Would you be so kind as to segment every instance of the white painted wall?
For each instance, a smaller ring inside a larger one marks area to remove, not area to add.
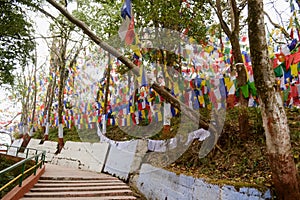
[[[270,199],[271,197],[269,190],[265,192],[261,192],[256,189],[252,188],[241,188],[237,190],[232,186],[227,185],[221,186],[211,184],[207,183],[202,179],[194,178],[190,176],[180,175],[176,175],[175,173],[165,170],[157,168],[147,164],[143,164],[140,171],[137,182],[137,188],[145,195],[147,199],[156,199],[179,200],[245,200],[255,200]]]
[[[67,141],[64,146],[60,153],[61,154],[56,155],[51,162],[53,164],[69,167],[74,168],[99,172],[101,172],[103,169],[109,146],[109,144],[107,143],[95,143],[81,142],[77,142]]]
[[[57,142],[49,141],[44,141],[44,143],[42,144],[40,144],[41,139],[37,139],[31,138],[27,146],[27,148],[37,149],[42,151],[46,151],[46,155],[45,160],[47,162],[51,162],[53,158],[54,157],[57,150]],[[36,152],[33,150],[29,150],[28,156],[33,156]],[[26,153],[26,152],[27,151],[23,152]],[[39,151],[38,153],[40,153]]]
[[[131,140],[133,141],[119,142],[115,143],[115,145],[111,144],[107,158],[104,169],[103,171],[115,176],[123,180],[127,180],[129,176],[130,170],[135,156],[138,140]]]

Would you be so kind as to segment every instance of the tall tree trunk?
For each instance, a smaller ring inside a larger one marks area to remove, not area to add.
[[[25,95],[26,95],[25,99],[25,103],[24,108],[26,109],[22,112],[24,112],[24,116],[23,131],[23,140],[24,138],[22,145],[22,147],[26,147],[28,143],[28,122],[29,112],[30,96],[30,92],[31,94],[29,87],[31,87],[31,81],[29,81],[27,86],[26,84],[26,81],[23,83],[25,83],[25,87],[27,87],[26,90],[27,91]],[[31,76],[28,78],[31,80]],[[26,79],[25,76],[24,79]]]
[[[63,134],[63,118],[64,98],[65,79],[66,75],[66,64],[65,60],[66,56],[67,39],[66,35],[65,37],[63,37],[59,43],[60,43],[59,52],[59,76],[58,95],[58,142],[59,140],[58,152],[60,152],[64,145]],[[61,33],[64,35],[65,35],[63,32]]]
[[[33,92],[34,97],[32,106],[33,106],[31,119],[31,122],[29,136],[32,137],[34,133],[33,134],[34,130],[34,125],[35,115],[36,109],[37,93],[37,81],[36,77],[37,73],[36,75],[37,69],[37,64],[35,61],[34,67],[33,78],[33,82],[34,88],[33,90],[34,94]],[[37,58],[37,55],[36,56]]]
[[[59,153],[64,145],[63,136],[63,118],[64,96],[64,82],[65,70],[65,66],[61,64],[59,67],[60,80],[58,88],[59,88],[58,95],[58,130],[59,148]]]
[[[46,103],[46,115],[47,113],[46,120],[46,124],[44,136],[44,140],[48,140],[50,124],[50,120],[52,108],[53,101],[55,93],[55,88],[56,90],[57,85],[56,81],[57,77],[55,74],[52,80],[51,78],[51,81],[49,81],[49,97],[47,102]],[[57,39],[53,39],[51,48],[50,55],[51,58],[50,63],[49,76],[52,76],[52,73],[56,74],[59,63],[57,53],[59,52],[56,52],[57,48],[56,48],[58,41]]]
[[[242,92],[242,91],[241,87],[247,84],[247,73],[244,65],[239,42],[239,37],[238,32],[233,32],[233,33],[230,40],[231,42],[232,47],[235,66],[238,75],[237,80],[237,88],[239,88],[239,129],[241,138],[246,139],[247,137],[247,133],[249,128],[248,115],[248,99],[245,98]]]
[[[34,129],[34,123],[36,111],[37,95],[37,50],[35,50],[35,55],[33,76],[33,80],[34,90],[33,89],[34,94],[32,106],[33,106],[32,111],[31,121],[30,134],[29,134],[31,138],[33,135],[35,130]]]
[[[231,26],[231,30],[225,21],[222,14],[223,12],[221,5],[221,0],[216,0],[216,6],[210,1],[211,6],[216,7],[216,12],[221,25],[221,27],[229,39],[232,47],[234,62],[237,72],[237,87],[239,88],[242,86],[246,85],[247,81],[247,77],[245,67],[244,65],[239,42],[240,23],[239,22],[240,18],[240,14],[239,9],[237,5],[236,0],[230,0],[230,6]],[[244,98],[241,88],[239,91],[239,130],[240,134],[244,139],[247,135],[248,129],[248,115],[247,111],[248,103],[248,99]]]
[[[257,89],[261,101],[260,103],[263,122],[266,137],[267,151],[272,173],[272,177],[275,187],[278,199],[290,200],[295,199],[300,199],[299,185],[297,179],[297,171],[291,151],[290,133],[285,112],[280,94],[276,91],[275,84],[275,77],[269,57],[267,48],[263,9],[263,0],[248,0],[249,26],[249,37],[251,58],[253,66],[254,76]]]
[[[25,83],[26,90],[27,92],[25,94],[25,102],[24,106],[25,110],[24,111],[24,116],[23,131],[24,137],[27,133],[28,135],[28,117],[29,107],[30,95],[30,91],[29,87],[31,86],[30,81],[29,82],[27,86],[26,83],[27,83],[25,80],[24,84]],[[24,79],[26,79],[25,76]]]
[[[44,112],[43,110],[44,119],[47,115],[47,112],[49,104],[49,99],[51,94],[52,80],[53,79],[51,79],[48,84],[45,98],[44,103],[45,107],[44,108]],[[49,78],[51,75],[51,70],[49,73]],[[46,119],[45,119],[46,121],[48,120]]]
[[[162,137],[167,139],[170,133],[171,125],[171,110],[170,103],[169,103],[166,101],[164,101],[163,106],[163,126]],[[160,64],[163,69],[162,68],[162,72],[164,83],[163,87],[168,88],[169,84],[169,80],[167,74],[167,65],[166,67],[167,60],[167,56],[166,54],[165,56],[165,51],[162,49],[160,49],[161,56],[160,60]],[[167,54],[167,50],[166,53]]]
[[[51,93],[52,83],[52,79],[51,79],[48,84],[45,98],[44,102],[44,106],[43,117],[42,130],[44,135],[44,139],[45,141],[45,137],[47,128],[47,121],[48,123],[47,116],[48,116],[47,112],[50,105],[49,104],[50,97]],[[49,77],[51,76],[51,72],[49,72]],[[47,139],[48,141],[48,138]]]
[[[106,120],[107,113],[108,111],[107,112],[108,100],[108,96],[110,91],[109,90],[110,83],[111,71],[111,56],[109,52],[108,55],[108,65],[107,72],[105,92],[104,106],[103,110],[102,123],[102,133],[105,134],[106,134],[106,131],[108,117]]]
[[[55,76],[52,78],[51,79],[53,71],[55,73],[56,73],[57,67],[57,57],[54,52],[56,48],[55,49],[55,45],[57,41],[57,39],[54,39],[50,50],[50,64],[49,73],[49,79],[50,79],[48,84],[47,91],[44,103],[45,105],[44,113],[44,117],[46,117],[44,127],[45,125],[44,132],[44,140],[48,140],[49,130],[50,122],[51,110],[52,102],[53,104],[54,91],[56,84],[56,76]]]
[[[50,92],[49,101],[47,106],[47,110],[46,125],[44,137],[45,140],[48,140],[50,124],[51,113],[52,109],[52,105],[54,97],[56,86],[57,88],[56,81],[56,76],[54,76],[53,80],[52,80]],[[55,67],[55,71],[57,70]]]

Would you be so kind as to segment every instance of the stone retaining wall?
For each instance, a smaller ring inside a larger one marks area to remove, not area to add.
[[[46,156],[45,161],[47,162],[51,162],[53,159],[57,150],[57,142],[49,141],[44,141],[44,143],[42,144],[40,144],[41,140],[39,139],[35,139],[31,138],[27,146],[27,148],[37,149],[39,150],[46,151]],[[36,152],[33,150],[29,150],[28,156],[33,156]]]
[[[227,185],[221,186],[207,183],[202,179],[194,178],[190,176],[180,175],[176,175],[175,173],[148,165],[149,164],[143,164],[141,168],[140,173],[137,180],[137,187],[148,199],[189,200],[217,200],[254,200],[271,199],[270,191],[262,192],[258,191],[257,189],[244,187],[236,190],[233,186]]]
[[[61,154],[56,155],[51,162],[51,164],[61,165],[62,166],[81,169],[99,172],[101,172],[103,169],[109,145],[108,143],[95,143],[81,142],[77,142],[67,141],[64,146],[60,153]]]
[[[99,172],[101,172],[103,169],[109,147],[109,143],[97,143],[77,142],[67,141],[59,154],[56,154],[58,142],[49,141],[45,141],[41,145],[39,139],[31,139],[27,147],[40,150],[46,150],[46,157],[45,161],[49,163],[68,167],[81,169]],[[29,150],[29,157],[35,154],[35,150]]]
[[[112,143],[110,146],[109,152],[108,154],[104,169],[103,171],[110,174],[115,176],[123,180],[127,181],[130,171],[131,166],[133,162],[135,154],[138,141],[134,140],[135,141],[118,142],[113,145]]]

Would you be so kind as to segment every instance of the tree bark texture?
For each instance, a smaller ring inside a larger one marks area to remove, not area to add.
[[[297,171],[291,151],[290,133],[285,112],[280,94],[276,90],[275,77],[269,57],[267,47],[264,23],[263,0],[248,0],[249,26],[249,34],[250,50],[255,82],[260,100],[263,123],[265,131],[268,156],[272,173],[272,179],[275,187],[277,198],[287,200],[296,199],[300,199],[300,195],[297,177]]]
[[[231,30],[225,21],[223,17],[223,11],[220,0],[216,0],[216,12],[221,25],[221,27],[229,39],[232,47],[234,62],[238,76],[237,77],[237,86],[238,88],[247,84],[247,76],[242,56],[241,51],[239,40],[240,27],[239,19],[240,21],[240,13],[237,4],[236,0],[230,0],[231,16]],[[247,138],[247,133],[249,128],[248,123],[248,115],[247,111],[248,103],[248,99],[243,96],[241,88],[239,90],[239,128],[240,134],[243,138]],[[213,7],[214,4],[211,1],[210,3]]]
[[[34,124],[35,116],[36,109],[37,93],[37,80],[36,78],[37,74],[36,76],[37,68],[37,63],[35,62],[34,66],[33,79],[34,91],[33,89],[34,94],[33,92],[34,97],[33,102],[33,106],[31,120],[31,124],[30,129],[34,127],[33,122]],[[36,56],[37,58],[37,55]]]
[[[240,134],[242,138],[247,138],[247,133],[249,129],[248,112],[247,113],[248,103],[248,99],[243,96],[242,89],[239,87],[246,85],[247,83],[247,73],[244,65],[239,42],[239,38],[238,34],[234,36],[235,32],[233,32],[232,37],[231,39],[230,39],[233,51],[234,60],[236,65],[236,70],[238,75],[237,78],[237,87],[240,88],[239,91],[239,128]]]

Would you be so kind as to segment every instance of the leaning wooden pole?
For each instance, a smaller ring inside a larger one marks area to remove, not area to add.
[[[47,0],[48,4],[49,3],[53,6],[58,10],[70,21],[77,26],[82,29],[85,34],[89,36],[91,40],[92,40],[103,49],[120,60],[123,64],[137,76],[139,76],[139,70],[137,66],[129,59],[119,52],[119,51],[103,41],[92,32],[85,23],[79,20],[73,16],[68,12],[66,8],[62,7],[60,4],[53,0]],[[180,102],[174,97],[170,94],[164,88],[159,86],[158,84],[154,83],[151,87],[160,95],[164,97],[166,100],[170,102],[172,106],[173,106],[179,110],[185,115],[190,118],[193,122],[199,122],[200,127],[203,128],[208,129],[209,125],[204,119],[203,117],[198,118],[199,114],[199,113],[189,108],[184,104]]]

